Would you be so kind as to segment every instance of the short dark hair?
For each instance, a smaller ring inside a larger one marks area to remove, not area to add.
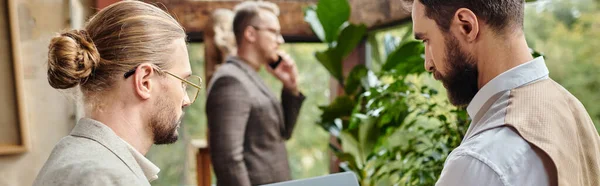
[[[493,29],[498,32],[506,31],[507,28],[516,27],[514,28],[523,29],[524,5],[524,0],[419,0],[425,7],[425,15],[435,21],[442,31],[446,32],[449,31],[451,20],[458,9],[462,8],[466,8],[472,11],[478,18],[482,20]],[[414,0],[408,0],[412,2]]]
[[[262,1],[247,1],[239,4],[234,8],[235,14],[233,22],[233,29],[237,44],[239,45],[243,39],[244,30],[249,26],[251,26],[252,21],[258,16],[260,10],[265,10],[271,12],[277,16],[279,15],[280,11],[276,4],[270,2]]]

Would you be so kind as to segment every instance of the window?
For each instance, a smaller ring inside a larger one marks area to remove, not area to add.
[[[307,98],[304,103],[292,138],[287,143],[289,161],[293,179],[306,178],[329,174],[329,157],[328,152],[329,134],[315,124],[321,113],[317,106],[329,103],[329,74],[315,59],[314,52],[325,48],[325,44],[315,43],[299,43],[297,44],[286,44],[281,47],[294,58],[297,64],[300,76],[300,89]],[[195,154],[198,150],[193,148],[190,142],[197,139],[206,139],[207,124],[205,110],[206,90],[202,90],[196,102],[186,109],[186,114],[179,132],[180,138],[178,142],[170,145],[153,146],[146,156],[161,169],[158,180],[154,181],[151,185],[196,185],[196,165]],[[194,73],[204,77],[204,45],[200,43],[191,43],[188,47],[190,55],[190,62]],[[282,86],[280,82],[263,69],[259,73],[271,90],[278,96]],[[216,183],[213,176],[213,183]],[[202,86],[206,87],[206,83]]]

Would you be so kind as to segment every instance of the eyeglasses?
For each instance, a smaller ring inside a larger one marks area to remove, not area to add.
[[[251,27],[253,27],[255,29],[261,31],[259,30],[264,30],[272,33],[276,35],[277,36],[282,36],[280,31],[272,28],[263,28],[256,26],[251,25]]]
[[[202,82],[202,78],[198,76],[194,75],[190,75],[187,80],[170,72],[165,70],[161,70],[158,66],[154,65],[152,65],[153,67],[156,71],[165,73],[181,81],[182,83],[182,89],[185,90],[186,95],[190,99],[191,103],[194,103],[198,96],[201,89]],[[132,69],[124,74],[124,78],[126,79],[131,76],[136,72],[138,66],[137,66]]]

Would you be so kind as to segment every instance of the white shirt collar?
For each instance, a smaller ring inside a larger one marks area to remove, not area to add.
[[[151,182],[157,179],[158,179],[158,174],[160,171],[160,169],[143,155],[132,146],[124,140],[122,140],[128,147],[128,149],[142,170],[145,176],[148,180],[148,182]]]
[[[504,72],[496,77],[490,81],[479,90],[470,103],[467,108],[467,111],[471,119],[474,120],[476,115],[480,112],[483,105],[493,96],[499,93],[519,87],[540,79],[548,77],[549,72],[547,68],[543,57],[538,57],[533,60],[515,67],[509,70]]]

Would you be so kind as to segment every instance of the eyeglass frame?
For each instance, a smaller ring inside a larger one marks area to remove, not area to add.
[[[250,25],[250,27],[254,28],[254,29],[259,31],[261,30],[265,30],[274,34],[278,37],[283,37],[280,30],[279,31],[275,29],[271,28],[265,28],[253,25]]]
[[[198,96],[201,89],[202,89],[201,85],[197,85],[168,71],[160,69],[161,68],[157,66],[153,64],[152,63],[153,68],[159,72],[163,72],[173,77],[197,89],[195,95],[191,101],[190,105],[191,104],[195,102]],[[134,74],[139,66],[139,64],[132,69],[126,72],[125,71],[124,78],[126,79]],[[196,77],[200,80],[200,84],[202,84],[203,81],[201,77],[195,75],[191,75],[189,76]],[[189,98],[190,98],[186,90],[184,88],[184,91],[188,97]]]

